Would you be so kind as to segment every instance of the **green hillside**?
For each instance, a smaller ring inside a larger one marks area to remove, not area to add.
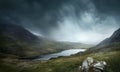
[[[74,48],[75,45],[78,48],[80,48],[78,44],[77,45],[72,43],[70,43],[58,42],[45,39],[42,38],[41,40],[34,43],[29,43],[25,41],[22,42],[18,40],[19,41],[10,38],[12,37],[1,36],[0,38],[3,42],[0,43],[1,44],[0,61],[0,72],[79,72],[79,71],[78,67],[82,64],[83,60],[87,58],[88,57],[92,57],[96,60],[100,60],[108,62],[106,67],[105,72],[119,72],[120,70],[120,51],[120,42],[118,42],[119,41],[118,39],[120,38],[117,38],[117,40],[116,42],[116,37],[118,37],[119,37],[119,33],[117,31],[118,35],[116,36],[110,37],[109,40],[110,40],[109,43],[105,44],[101,44],[96,46],[89,49],[85,52],[82,54],[78,54],[67,57],[60,57],[56,59],[52,59],[47,61],[33,60],[31,60],[19,59],[18,56],[25,57],[27,56],[28,57],[35,55],[37,55],[37,56],[42,54],[55,52],[66,49],[73,48]],[[38,43],[41,42],[41,44]]]
[[[119,72],[120,70],[120,68],[117,67],[120,67],[120,56],[119,58],[120,54],[120,51],[112,51],[114,52],[99,53],[91,54],[81,55],[83,56],[78,55],[67,57],[62,57],[60,58],[47,61],[30,61],[20,60],[12,58],[13,59],[9,58],[1,59],[0,62],[0,72],[9,72],[7,71],[12,72],[64,72],[62,71],[67,72],[76,72],[80,71],[78,69],[79,65],[81,65],[82,61],[87,57],[89,56],[94,58],[96,60],[104,60],[108,63],[107,64],[106,72]]]
[[[10,54],[15,55],[19,57],[26,58],[39,56],[43,54],[53,53],[68,49],[79,48],[88,48],[92,46],[93,45],[89,45],[80,43],[62,42],[59,42],[52,40],[42,37],[39,37],[33,34],[28,30],[21,26],[13,24],[1,24],[0,29],[0,53],[6,54]]]

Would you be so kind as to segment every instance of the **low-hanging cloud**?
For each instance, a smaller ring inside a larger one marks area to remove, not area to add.
[[[94,44],[95,42],[96,44],[98,43],[104,39],[110,36],[114,31],[120,27],[119,21],[120,17],[119,12],[120,14],[120,1],[118,0],[18,0],[20,1],[14,0],[0,0],[0,12],[1,18],[0,16],[0,21],[10,22],[21,25],[29,30],[33,33],[39,36],[43,36],[49,38],[51,38],[55,40],[64,41],[78,42]]]
[[[62,22],[61,20],[60,23],[58,20],[58,27],[53,29],[52,30],[50,34],[51,34],[51,38],[59,41],[65,41],[78,42],[90,44],[96,44],[108,37],[112,35],[113,32],[118,28],[119,28],[119,26],[114,18],[110,17],[109,16],[104,19],[105,20],[100,20],[99,16],[98,18],[94,16],[94,14],[86,12],[87,13],[83,13],[80,17],[80,19],[77,19],[73,17],[74,16],[64,18]]]

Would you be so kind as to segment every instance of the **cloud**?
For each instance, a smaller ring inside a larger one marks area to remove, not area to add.
[[[119,9],[120,5],[120,0],[91,0],[95,6],[97,10],[97,12],[98,12],[105,15],[114,15],[112,16],[117,15],[118,15],[120,11],[120,7]]]
[[[116,29],[120,27],[119,21],[120,17],[119,12],[120,14],[120,8],[119,10],[120,5],[120,1],[118,0],[18,0],[20,1],[14,0],[0,0],[0,21],[9,22],[15,23],[20,25],[28,29],[32,32],[38,35],[43,36],[57,40],[72,41],[77,41],[85,43],[99,43],[99,42],[107,37],[109,37]]]
[[[72,16],[70,17],[65,17],[64,16],[63,21],[58,22],[58,25],[60,25],[56,28],[52,29],[50,34],[52,35],[50,37],[55,40],[62,41],[78,42],[90,44],[97,44],[101,41],[108,37],[110,37],[115,30],[119,28],[119,26],[116,21],[115,18],[111,17],[107,16],[109,17],[107,17],[103,20],[102,21],[99,17],[95,17],[94,14],[86,12],[87,13],[83,13],[80,17],[80,19],[77,19]]]

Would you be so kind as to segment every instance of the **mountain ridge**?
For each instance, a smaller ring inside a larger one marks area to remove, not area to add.
[[[44,54],[56,52],[61,51],[66,49],[81,48],[87,48],[91,46],[89,45],[79,43],[75,43],[63,42],[58,42],[53,40],[49,40],[49,39],[43,37],[39,37],[33,34],[28,30],[21,26],[14,24],[0,24],[1,25],[0,28],[0,41],[1,39],[0,46],[0,53],[11,54],[16,55],[20,57],[31,57],[38,56],[42,54]]]
[[[99,45],[108,44],[115,42],[120,42],[120,28],[116,30],[112,35],[113,36],[111,36],[108,38],[107,38],[104,40],[99,44],[98,43],[98,47]]]
[[[91,48],[86,51],[89,52],[92,53],[90,52],[94,53],[98,52],[102,52],[115,51],[120,50],[120,28],[118,29],[108,38],[107,38],[94,47]]]

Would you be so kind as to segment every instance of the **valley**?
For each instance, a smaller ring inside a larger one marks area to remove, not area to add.
[[[48,54],[57,52],[69,49],[87,48],[94,46],[92,45],[79,43],[65,42],[60,42],[52,40],[46,39],[48,38],[39,37],[33,34],[29,31],[23,27],[18,25],[10,24],[12,25],[6,24],[1,24],[0,31],[0,36],[1,44],[0,42],[1,46],[0,44],[1,49],[0,47],[0,52],[4,54],[9,54],[18,56],[20,58],[28,58],[39,56],[44,54]]]
[[[0,72],[120,72],[120,0],[0,0]]]
[[[0,64],[1,62],[0,67],[0,72],[9,72],[7,71],[12,72],[64,72],[62,71],[67,72],[79,72],[79,71],[78,67],[82,64],[83,60],[88,57],[92,57],[97,60],[102,60],[106,61],[108,66],[107,65],[106,72],[119,72],[120,70],[120,69],[116,67],[120,67],[120,61],[119,63],[120,57],[119,58],[120,52],[120,42],[118,42],[119,36],[120,36],[120,32],[117,32],[117,35],[116,32],[111,36],[114,36],[114,34],[118,36],[116,37],[115,35],[115,39],[117,38],[117,41],[115,41],[113,37],[112,40],[110,36],[109,41],[110,39],[109,43],[105,44],[99,43],[101,44],[87,49],[86,51],[82,53],[78,53],[74,55],[70,56],[54,58],[51,59],[46,61],[47,60],[31,60],[21,59],[17,58],[15,54],[0,53]]]

